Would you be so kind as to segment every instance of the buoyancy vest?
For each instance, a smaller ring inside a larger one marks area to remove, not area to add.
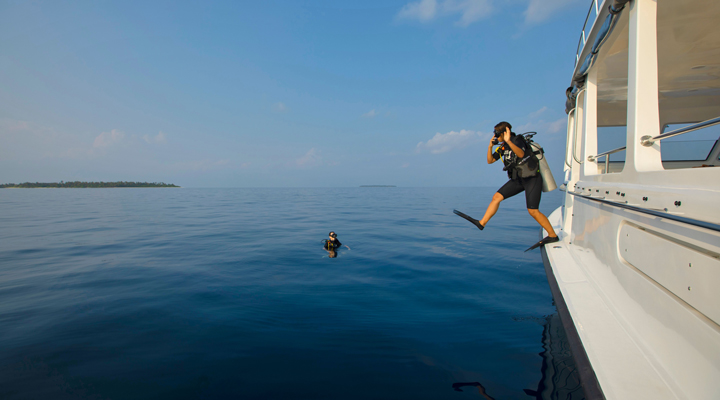
[[[517,179],[528,178],[536,176],[540,172],[539,163],[536,152],[526,138],[520,135],[515,136],[519,138],[525,143],[524,156],[522,159],[518,159],[512,164],[506,167],[509,178],[514,180]]]
[[[342,245],[339,240],[335,239],[334,241],[331,241],[327,239],[323,239],[324,248],[327,250],[334,250],[338,248]]]
[[[519,137],[525,142],[526,146],[526,153],[522,159],[517,162],[515,169],[519,178],[527,178],[535,176],[540,173],[539,165],[539,161],[536,152],[528,141],[521,135]]]

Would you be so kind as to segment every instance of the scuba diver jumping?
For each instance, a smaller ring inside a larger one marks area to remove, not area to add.
[[[546,216],[538,210],[543,189],[543,178],[540,172],[540,165],[533,149],[522,135],[517,135],[511,131],[512,127],[508,122],[499,122],[494,129],[494,135],[489,144],[487,155],[487,163],[491,164],[502,158],[504,165],[503,170],[507,171],[509,179],[494,195],[482,219],[477,220],[455,209],[454,213],[466,219],[482,231],[498,210],[500,202],[525,191],[526,203],[529,214],[547,231],[548,235],[526,251],[551,243],[559,241],[558,237]],[[493,147],[499,145],[494,151]]]

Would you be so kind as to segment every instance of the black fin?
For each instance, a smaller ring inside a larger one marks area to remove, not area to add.
[[[526,252],[532,250],[541,246],[544,246],[545,244],[554,243],[559,241],[559,240],[558,236],[554,237],[547,236],[539,241],[535,244],[529,248],[524,251]]]
[[[476,226],[479,227],[477,228],[483,231],[484,227],[479,221],[474,219],[466,214],[463,213],[457,210],[453,210],[454,213],[459,216],[467,220],[472,223]]]
[[[542,240],[525,250],[525,252],[527,252],[531,250],[533,250],[543,245]]]

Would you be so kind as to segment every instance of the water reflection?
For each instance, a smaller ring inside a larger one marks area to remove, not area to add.
[[[470,382],[466,383],[462,382],[457,382],[459,383],[454,383],[452,386],[454,390],[459,391],[463,391],[460,387],[471,386],[477,387],[478,390],[480,395],[489,400],[494,400],[496,399],[490,396],[486,393],[486,389],[478,382]]]
[[[538,399],[555,399],[578,400],[585,398],[579,376],[562,323],[558,314],[547,316],[542,338],[544,351],[540,354],[543,359],[541,370],[542,377],[536,390],[525,389],[525,393]]]
[[[544,351],[539,355],[543,358],[541,369],[542,376],[536,389],[523,389],[525,394],[539,400],[584,400],[585,396],[566,336],[562,323],[558,314],[554,314],[545,318],[542,340]],[[478,382],[458,382],[451,385],[455,391],[462,391],[462,387],[472,386],[477,387],[480,395],[486,399],[495,400],[492,396],[486,393],[486,389]]]

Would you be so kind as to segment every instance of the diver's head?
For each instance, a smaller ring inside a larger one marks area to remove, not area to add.
[[[504,135],[508,130],[510,133],[512,138],[516,134],[512,131],[512,127],[510,123],[504,121],[499,123],[494,127],[494,135],[497,141],[502,142],[504,142]]]
[[[337,235],[335,232],[331,231],[329,234],[329,239],[334,241],[336,239]]]

